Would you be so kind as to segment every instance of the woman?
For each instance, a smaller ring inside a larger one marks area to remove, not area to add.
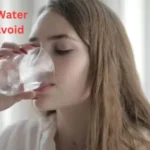
[[[2,133],[0,144],[3,150],[56,150],[108,150],[146,150],[150,149],[149,142],[150,138],[148,138],[147,134],[150,128],[150,110],[149,104],[143,92],[137,72],[131,47],[125,30],[122,24],[113,12],[101,2],[97,0],[51,0],[46,7],[42,9],[32,31],[29,39],[30,43],[35,44],[42,42],[43,47],[49,52],[53,59],[56,71],[53,79],[50,79],[53,85],[42,91],[24,93],[11,97],[1,95],[1,111],[22,99],[35,99],[35,107],[45,116],[39,121],[24,121],[10,127]],[[1,50],[6,49],[7,53],[12,53],[12,50],[19,51],[17,44],[6,43]]]

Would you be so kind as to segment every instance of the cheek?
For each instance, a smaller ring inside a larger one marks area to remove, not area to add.
[[[58,85],[59,89],[63,92],[63,96],[64,100],[69,102],[70,103],[76,103],[79,101],[81,101],[83,96],[86,91],[86,82],[89,69],[89,61],[88,57],[76,57],[76,58],[68,60],[68,61],[61,62],[60,64],[57,64],[56,71],[56,77],[58,81]]]

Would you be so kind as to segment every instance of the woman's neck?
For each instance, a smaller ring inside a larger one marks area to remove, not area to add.
[[[83,150],[85,146],[87,133],[88,128],[88,124],[90,112],[90,100],[87,100],[82,103],[77,105],[66,108],[61,109],[57,110],[56,116],[57,120],[57,132],[55,138],[57,149],[58,150],[79,150],[80,148]]]

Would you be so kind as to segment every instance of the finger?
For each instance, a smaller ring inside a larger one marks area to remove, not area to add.
[[[24,48],[28,48],[31,47],[29,48],[40,47],[41,46],[39,42],[30,43],[32,42],[24,44],[20,45]]]
[[[30,50],[34,49],[36,46],[35,45],[30,43],[28,43],[20,45],[20,49],[22,50],[22,49],[27,52]]]
[[[14,50],[14,52],[19,53],[19,54],[23,53],[27,54],[25,50],[21,48],[18,44],[10,42],[5,42],[2,44],[2,48],[10,48]]]
[[[19,45],[15,44],[17,43],[7,42],[5,42],[2,44],[2,48],[9,48],[19,50]]]
[[[23,99],[25,100],[26,99],[34,99],[36,96],[36,92],[32,91],[30,92],[23,92],[13,96],[13,100],[15,101],[19,101]]]
[[[0,50],[0,54],[1,58],[3,56],[14,56],[13,49],[7,48],[1,48]]]

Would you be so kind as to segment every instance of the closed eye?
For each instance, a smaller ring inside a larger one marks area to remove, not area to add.
[[[56,49],[55,52],[56,54],[61,55],[66,55],[70,53],[73,49],[64,50],[60,50]]]

